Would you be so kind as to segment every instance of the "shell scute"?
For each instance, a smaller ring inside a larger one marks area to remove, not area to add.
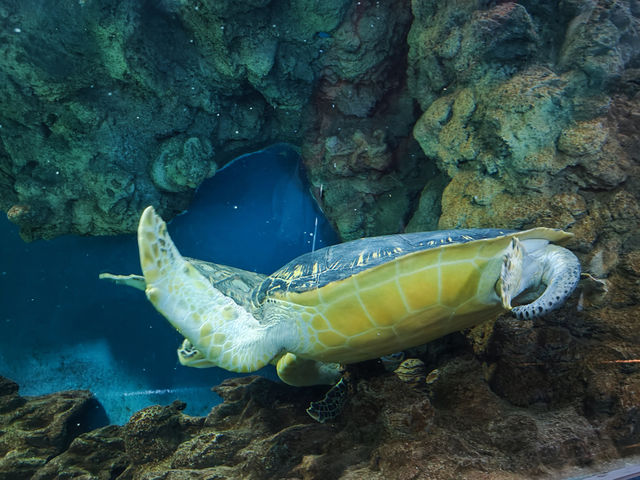
[[[320,343],[327,349],[334,347],[341,347],[346,344],[346,337],[332,330],[326,330],[318,332],[318,342]]]
[[[472,263],[456,262],[458,263],[445,265],[441,266],[440,297],[440,302],[442,305],[455,308],[476,295],[481,277],[481,270]]]
[[[345,298],[328,306],[323,312],[331,328],[347,337],[372,329],[374,326],[369,319],[367,313],[359,302],[350,298]],[[348,318],[350,321],[343,321]]]
[[[408,307],[412,310],[416,310],[426,303],[429,304],[434,304],[439,302],[440,294],[440,268],[438,264],[412,273],[398,277],[398,282],[406,300]]]
[[[405,301],[397,283],[393,279],[391,281],[381,284],[376,288],[371,288],[359,291],[359,296],[360,300],[365,307],[371,319],[377,326],[382,327],[392,325],[399,316],[407,313],[407,307]]]

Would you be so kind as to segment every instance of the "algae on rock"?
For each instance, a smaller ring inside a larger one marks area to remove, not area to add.
[[[585,187],[608,190],[620,188],[631,167],[628,157],[611,131],[616,125],[607,117],[612,95],[607,93],[624,68],[640,57],[636,46],[640,45],[638,17],[620,2],[609,5],[538,3],[502,3],[479,10],[473,2],[462,2],[454,6],[424,0],[412,4],[416,17],[409,35],[409,88],[424,110],[414,129],[414,135],[424,150],[452,180],[444,192],[440,227],[498,226],[524,228],[537,224],[566,228],[587,221],[593,196],[582,191]],[[585,207],[568,215],[558,204],[559,195],[569,196]],[[436,46],[442,36],[448,38],[443,46]],[[446,37],[443,28],[454,32]]]
[[[0,79],[6,87],[0,99],[1,147],[0,205],[21,228],[21,235],[28,240],[70,233],[100,235],[134,231],[139,212],[148,204],[155,204],[166,218],[187,208],[196,186],[234,157],[282,140],[299,144],[308,121],[305,112],[322,67],[322,49],[328,42],[317,33],[333,31],[341,21],[347,4],[344,0],[328,2],[281,1],[184,3],[169,1],[143,5],[129,0],[110,0],[106,2],[64,2],[49,11],[18,1],[5,2],[0,13],[1,39]],[[308,15],[295,19],[290,12],[308,9]]]

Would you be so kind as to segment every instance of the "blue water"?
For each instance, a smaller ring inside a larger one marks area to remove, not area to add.
[[[177,398],[186,401],[188,414],[205,415],[220,399],[209,389],[232,374],[220,369],[196,369],[184,367],[177,362],[176,349],[182,339],[148,302],[141,291],[98,280],[98,274],[105,271],[119,274],[140,273],[135,235],[111,237],[66,237],[26,244],[19,238],[16,226],[2,217],[0,226],[0,374],[19,382],[22,395],[37,395],[65,389],[91,389],[103,405],[111,422],[123,424],[134,411],[154,403],[166,404]],[[269,274],[294,257],[312,249],[315,235],[315,249],[337,242],[337,238],[313,201],[301,179],[298,155],[285,147],[274,147],[268,150],[240,158],[201,186],[189,211],[173,220],[168,227],[174,241],[184,255]],[[272,378],[276,376],[271,367],[260,372]]]

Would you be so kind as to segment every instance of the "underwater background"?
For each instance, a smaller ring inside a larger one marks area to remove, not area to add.
[[[142,292],[98,280],[100,272],[140,273],[136,238],[132,235],[90,238],[66,237],[26,244],[19,239],[15,226],[3,219],[1,289],[4,300],[0,336],[0,372],[20,383],[23,395],[39,395],[70,389],[86,389],[94,392],[111,423],[124,424],[136,410],[155,403],[169,403],[178,398],[187,402],[186,414],[205,415],[220,399],[210,388],[231,375],[221,369],[193,369],[179,365],[176,350],[182,339],[151,306]],[[336,237],[303,183],[298,155],[289,147],[273,147],[267,150],[240,158],[201,186],[189,209],[169,224],[170,233],[186,255],[263,273],[271,273],[294,257],[336,242]],[[271,367],[260,373],[269,378],[276,379]]]
[[[0,221],[0,479],[279,478],[465,479],[582,478],[609,471],[609,478],[633,478],[640,466],[640,3],[636,0],[439,0],[0,0],[0,208],[8,217]],[[584,274],[575,292],[560,309],[544,317],[519,321],[506,312],[493,320],[392,357],[348,366],[346,401],[341,416],[321,425],[305,412],[328,391],[326,387],[293,388],[278,381],[272,367],[248,375],[179,366],[175,353],[181,339],[139,291],[97,279],[100,273],[140,273],[135,232],[142,210],[153,204],[182,254],[268,274],[298,255],[328,245],[376,235],[469,228],[526,229],[543,226],[574,234],[565,246],[579,258]]]

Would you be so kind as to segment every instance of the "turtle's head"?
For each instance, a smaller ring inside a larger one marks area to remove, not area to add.
[[[536,248],[528,248],[527,239],[523,242],[525,250],[524,267],[525,274],[522,285],[526,289],[537,289],[541,286],[546,286],[540,295],[530,303],[514,307],[511,311],[520,319],[529,319],[545,315],[563,305],[567,299],[575,289],[580,279],[581,268],[578,258],[569,250],[557,245],[549,244]]]
[[[188,339],[185,339],[177,351],[180,365],[197,368],[208,368],[218,366],[207,359],[206,355],[196,348]]]

